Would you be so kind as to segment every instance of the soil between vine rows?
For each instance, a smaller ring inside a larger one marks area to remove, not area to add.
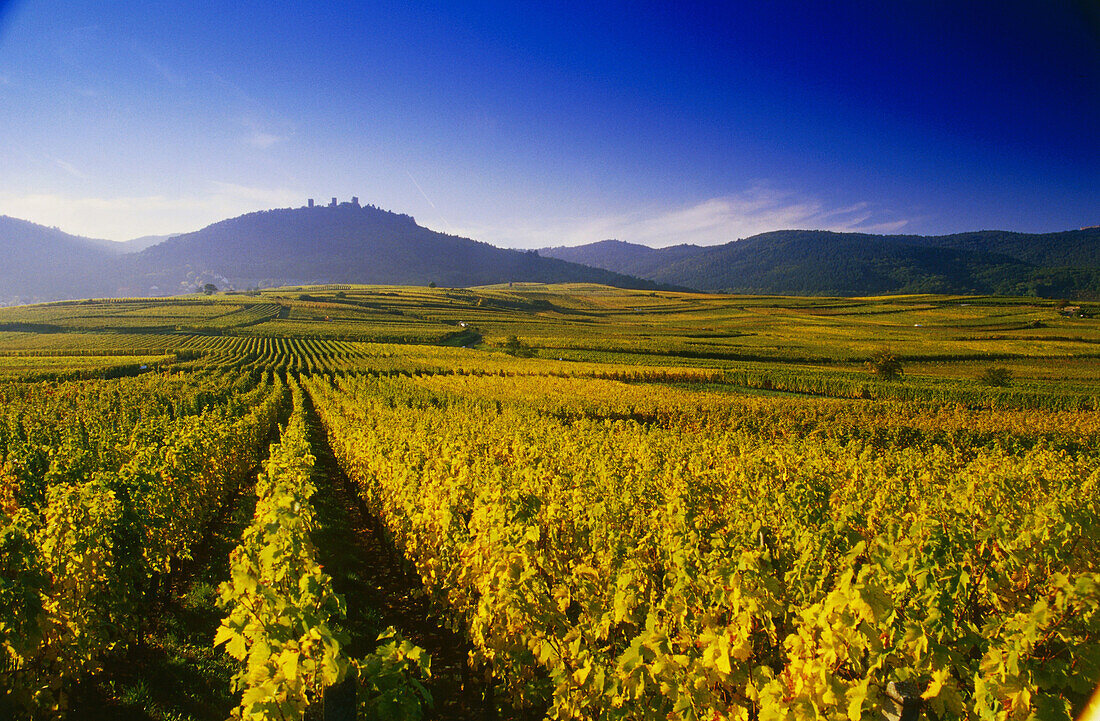
[[[231,500],[223,517],[213,524],[195,559],[170,578],[170,592],[154,610],[144,634],[136,642],[105,659],[105,671],[83,682],[77,689],[66,717],[69,721],[154,721],[165,720],[222,721],[239,699],[228,689],[236,663],[211,641],[224,613],[215,604],[217,585],[228,576],[228,557],[250,520],[255,503],[254,474]],[[371,652],[378,634],[390,626],[431,654],[433,679],[428,685],[435,703],[427,718],[451,721],[500,718],[483,682],[466,667],[468,644],[461,635],[446,628],[427,600],[419,578],[407,568],[361,500],[332,453],[326,432],[308,400],[307,415],[312,451],[316,458],[314,480],[318,490],[313,500],[317,516],[314,538],[320,563],[333,580],[334,590],[346,599],[347,618],[341,625],[351,638],[345,652],[356,658]],[[306,718],[324,719],[324,707],[312,708]]]
[[[360,657],[371,651],[378,634],[391,625],[406,638],[424,648],[431,656],[432,681],[428,685],[435,703],[427,718],[458,721],[492,718],[496,715],[486,700],[485,685],[466,670],[468,645],[461,635],[446,628],[432,609],[419,578],[404,567],[402,560],[384,537],[380,524],[371,516],[333,455],[324,429],[311,404],[307,400],[307,419],[312,449],[316,458],[315,479],[318,491],[314,499],[318,529],[314,537],[321,565],[332,578],[335,591],[344,597],[347,609],[345,628],[352,637],[347,652],[354,657]]]

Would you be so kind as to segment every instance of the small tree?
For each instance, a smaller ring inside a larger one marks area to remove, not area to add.
[[[219,290],[213,283],[207,283],[201,287],[201,291],[207,295],[211,295]]]
[[[1010,385],[1012,378],[1012,373],[1008,368],[992,366],[984,371],[979,377],[979,381],[987,386],[996,387],[1006,387]]]
[[[885,380],[890,380],[895,379],[904,373],[903,368],[900,360],[890,350],[881,350],[874,355],[865,363],[869,371],[874,374]]]
[[[502,347],[504,352],[515,357],[532,357],[536,355],[535,350],[523,344],[516,335],[511,335],[506,340]]]
[[[428,287],[433,289],[437,287],[437,283],[435,281],[431,281],[430,283],[429,281]]]

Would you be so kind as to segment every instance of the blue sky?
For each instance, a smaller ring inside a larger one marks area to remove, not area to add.
[[[191,230],[248,211],[348,196],[415,216],[422,225],[511,247],[575,244],[613,237],[660,246],[680,242],[715,243],[788,227],[932,234],[991,228],[1046,232],[1100,224],[1100,5],[1094,0],[1034,3],[894,0],[890,2],[603,3],[401,2],[353,3],[0,1],[0,212],[76,233],[114,239]]]

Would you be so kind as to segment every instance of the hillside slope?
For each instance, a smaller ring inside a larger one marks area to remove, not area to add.
[[[1019,295],[1038,295],[1048,297],[1100,297],[1100,229],[1038,234],[985,231],[944,236],[891,236],[821,231],[776,231],[717,246],[703,247],[683,245],[660,249],[609,240],[572,248],[551,248],[540,251],[545,255],[567,258],[657,281],[704,290],[750,293],[823,295],[864,295],[880,293],[963,293]]]
[[[7,216],[0,216],[0,295],[0,305],[37,302],[67,297],[73,298],[103,295],[111,289],[116,254],[101,244],[111,242],[90,239],[65,233],[55,228],[50,228]]]
[[[658,249],[617,240],[606,240],[580,246],[562,246],[538,249],[539,254],[545,256],[605,269],[620,273],[641,277],[649,277],[665,266],[693,256],[707,249],[703,247],[684,244]]]
[[[370,284],[468,286],[510,282],[582,282],[654,290],[659,284],[600,269],[540,256],[535,252],[509,250],[419,227],[410,216],[347,203],[334,206],[274,210],[252,213],[217,223],[195,232],[174,236],[136,253],[110,242],[83,238],[20,220],[0,216],[0,256],[6,261],[0,268],[0,305],[91,297],[170,295],[189,292],[206,283],[234,289],[308,283],[366,283]]]
[[[524,251],[510,250],[420,227],[410,216],[345,202],[341,205],[264,211],[225,220],[195,232],[174,236],[136,253],[115,243],[76,236],[0,215],[0,305],[90,297],[169,295],[190,292],[207,282],[228,290],[303,284],[354,283],[459,287],[514,282],[585,282],[640,289],[679,288],[742,293],[820,295],[861,295],[903,293],[993,294],[1077,298],[1100,298],[1100,228],[1034,235],[990,230],[945,236],[891,236],[821,231],[776,231],[717,246],[681,245],[659,249],[612,240],[581,246]]]
[[[536,253],[502,249],[485,243],[437,232],[417,225],[412,217],[375,208],[346,203],[335,206],[275,210],[253,213],[216,223],[196,232],[179,235],[123,259],[127,286],[119,289],[123,293],[180,293],[206,282],[239,288],[312,283],[357,283],[411,285],[469,286],[508,282],[588,282],[636,288],[654,288],[657,284],[603,270],[540,256]]]

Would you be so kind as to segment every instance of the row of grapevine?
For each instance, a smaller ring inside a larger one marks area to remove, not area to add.
[[[581,378],[519,375],[507,376],[434,374],[414,376],[422,397],[414,401],[422,406],[438,406],[451,396],[519,406],[566,423],[580,419],[605,420],[630,420],[667,427],[729,431],[739,430],[776,440],[810,437],[846,442],[857,440],[879,448],[948,446],[962,448],[978,446],[1024,449],[1038,445],[1065,450],[1100,447],[1100,415],[1085,411],[992,409],[962,405],[896,401],[878,402],[799,396],[747,395]]]
[[[344,614],[343,601],[333,593],[329,577],[320,569],[310,537],[316,520],[310,500],[316,490],[310,477],[314,462],[310,450],[298,386],[292,384],[295,410],[277,445],[273,445],[256,484],[257,502],[254,518],[231,557],[231,577],[219,589],[222,607],[229,611],[215,637],[215,645],[226,643],[226,651],[243,664],[233,681],[235,690],[242,692],[242,703],[233,716],[243,718],[301,718],[311,700],[322,697],[324,687],[336,684],[347,673],[347,662],[340,652],[342,641],[332,623]]]
[[[254,325],[279,316],[284,307],[276,303],[259,303],[238,308],[222,315],[207,319],[203,319],[194,325],[202,329],[223,329],[236,328]]]
[[[196,343],[188,347],[201,354],[189,365],[195,368],[230,368],[245,372],[267,372],[304,374],[345,372],[359,368],[367,356],[362,345],[343,341],[312,339],[258,338],[238,339],[220,339],[215,343]]]
[[[121,348],[114,344],[105,344],[99,347],[87,347],[79,349],[42,349],[8,350],[0,351],[0,357],[16,357],[21,358],[50,357],[48,358],[65,357],[77,358],[84,357],[117,357],[140,356],[170,356],[176,349],[175,345],[131,345]]]
[[[1058,410],[1081,410],[1100,409],[1100,397],[1094,388],[1091,392],[1071,392],[1065,387],[1036,387],[990,388],[976,380],[970,381],[912,378],[887,382],[869,378],[866,373],[829,371],[809,372],[804,369],[761,368],[752,370],[728,370],[721,382],[737,386],[835,397],[916,401],[935,403],[960,403],[977,407]]]
[[[268,391],[248,377],[230,378],[216,372],[167,377],[155,374],[110,381],[88,381],[53,384],[0,383],[0,475],[5,480],[0,486],[16,505],[37,509],[46,487],[57,481],[77,482],[95,472],[122,466],[128,446],[154,443],[163,426],[221,407],[234,417],[259,402]]]
[[[636,383],[705,384],[841,398],[909,401],[936,404],[963,404],[974,407],[1049,410],[1090,410],[1100,407],[1100,396],[1095,385],[1019,383],[1007,388],[990,388],[976,379],[968,381],[915,376],[885,383],[864,371],[811,367],[781,366],[758,363],[731,363],[727,368],[637,367],[513,358],[501,355],[464,352],[460,349],[419,347],[396,348],[382,344],[356,344],[335,340],[254,338],[202,345],[204,355],[192,366],[233,368],[249,372],[269,372],[302,374],[391,373],[569,377],[610,379]]]
[[[5,492],[0,505],[0,563],[4,581],[0,590],[0,711],[47,717],[64,710],[72,683],[98,669],[107,651],[138,636],[163,580],[180,559],[187,559],[209,526],[258,461],[285,400],[285,387],[276,379],[255,389],[220,399],[203,391],[177,397],[198,412],[188,413],[162,395],[160,408],[126,400],[127,390],[141,388],[133,382],[114,392],[108,383],[92,384],[90,389],[63,383],[53,392],[73,395],[53,406],[70,410],[68,417],[57,418],[52,438],[47,424],[13,426],[9,416],[4,453]],[[4,393],[32,401],[50,389],[31,386]],[[112,398],[123,398],[118,410],[110,406]]]
[[[36,359],[35,363],[0,363],[0,373],[4,380],[29,383],[44,382],[59,382],[94,379],[113,379],[139,376],[150,372],[167,370],[174,363],[176,356],[137,357],[131,356],[123,361],[119,356],[97,357],[86,356],[78,360],[66,357],[60,358]]]
[[[1075,389],[1065,385],[1022,384],[1009,388],[990,388],[977,380],[967,381],[912,377],[890,382],[881,381],[862,371],[756,364],[732,364],[726,369],[700,368],[620,367],[608,365],[561,370],[531,369],[498,370],[497,375],[550,375],[560,377],[584,377],[638,383],[689,384],[711,384],[827,397],[924,402],[938,404],[964,404],[972,407],[1049,410],[1088,410],[1100,408],[1100,395],[1095,387]]]
[[[342,650],[348,640],[338,627],[345,614],[344,600],[333,591],[330,577],[321,569],[311,537],[317,520],[311,501],[316,489],[311,476],[314,464],[305,421],[303,395],[299,386],[291,379],[295,410],[278,443],[273,446],[255,487],[258,498],[254,517],[230,559],[231,576],[219,589],[221,606],[229,612],[213,641],[241,663],[232,687],[243,695],[233,719],[302,719],[309,705],[324,698],[324,689],[342,683],[350,672],[360,687],[355,717],[371,719],[419,719],[430,697],[420,680],[430,677],[430,661],[423,650],[400,638],[391,628],[378,637],[376,650],[364,660],[349,659]]]
[[[1097,450],[1067,438],[1060,449],[1041,442],[1025,448],[965,444],[879,447],[860,438],[782,436],[720,422],[699,427],[580,417],[564,422],[527,405],[426,390],[423,379],[356,378],[306,380],[341,463],[436,599],[467,632],[478,660],[489,668],[516,705],[547,709],[553,718],[662,719],[860,719],[919,705],[934,718],[1065,718],[1080,710],[1100,673],[1100,466]]]

